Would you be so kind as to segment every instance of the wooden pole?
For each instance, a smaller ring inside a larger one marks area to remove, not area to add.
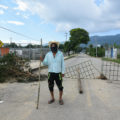
[[[39,78],[38,91],[37,104],[36,109],[40,108],[39,107],[39,103],[40,95],[40,85],[41,73],[41,61],[40,59],[39,70]],[[42,38],[41,40],[41,44],[40,49],[41,47],[40,51],[40,55],[42,55]]]
[[[83,92],[82,84],[80,76],[80,68],[78,68],[78,83],[79,93],[82,94]]]

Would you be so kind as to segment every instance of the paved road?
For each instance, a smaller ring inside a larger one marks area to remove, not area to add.
[[[79,95],[81,94],[78,93],[77,80],[64,78],[64,100],[65,104],[61,107],[58,103],[58,91],[56,86],[55,89],[56,102],[48,106],[47,102],[50,98],[48,89],[47,85],[47,81],[45,81],[41,82],[41,88],[40,103],[39,110],[34,109],[36,108],[37,89],[38,87],[36,82],[27,84],[22,83],[4,84],[0,84],[0,99],[4,100],[4,103],[0,104],[0,120],[80,120],[120,120],[120,99],[119,95],[120,87],[120,82],[114,83],[109,83],[103,80],[93,79],[86,79],[82,80],[82,82],[84,90],[84,94]],[[70,59],[66,61],[66,66],[70,66],[78,63],[85,60],[91,59],[96,67],[100,70],[101,60],[97,58],[91,58],[87,56],[83,55],[81,55],[74,58]],[[42,72],[47,73],[47,69]]]

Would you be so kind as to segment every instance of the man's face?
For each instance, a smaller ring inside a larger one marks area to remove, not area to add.
[[[58,52],[57,51],[57,44],[53,43],[52,45],[51,43],[51,51],[54,53]]]
[[[55,47],[55,44],[52,44],[51,47]]]

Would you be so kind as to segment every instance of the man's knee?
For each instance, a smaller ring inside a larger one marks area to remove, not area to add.
[[[51,92],[53,92],[54,84],[54,82],[50,80],[48,80],[48,87]]]
[[[51,92],[55,91],[53,89],[53,87],[49,87],[50,92]]]
[[[58,87],[59,89],[59,91],[63,91],[63,87]]]

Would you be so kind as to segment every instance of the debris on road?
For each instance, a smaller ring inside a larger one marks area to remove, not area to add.
[[[101,75],[95,78],[98,79],[107,80],[107,77],[103,74],[99,74]]]

